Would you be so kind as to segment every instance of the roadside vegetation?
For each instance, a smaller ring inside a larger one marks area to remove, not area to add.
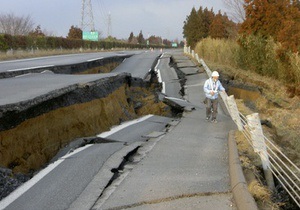
[[[232,10],[231,18],[219,11],[217,14],[206,8],[193,9],[184,23],[184,33],[188,45],[207,63],[211,70],[217,70],[226,81],[241,88],[246,87],[255,87],[258,91],[258,95],[255,100],[249,100],[249,95],[237,99],[239,110],[245,115],[257,112],[261,119],[268,120],[269,124],[263,126],[265,136],[274,141],[295,164],[300,168],[300,99],[300,58],[299,54],[300,44],[300,2],[296,0],[290,1],[286,0],[276,1],[244,0],[223,0]],[[247,179],[249,191],[252,193],[258,204],[260,209],[295,209],[287,195],[273,194],[266,189],[261,172],[260,161],[255,157],[243,135],[236,133],[241,162]],[[237,19],[240,23],[234,23],[229,19]]]
[[[142,30],[136,37],[132,31],[127,39],[120,39],[110,36],[104,38],[100,37],[103,32],[99,31],[93,31],[100,35],[99,37],[94,40],[89,40],[89,38],[84,37],[82,29],[73,25],[69,29],[68,34],[64,37],[55,37],[52,33],[41,27],[41,25],[36,25],[30,15],[24,16],[17,16],[13,13],[9,13],[5,14],[0,14],[0,53],[10,55],[15,54],[19,51],[23,51],[28,54],[38,51],[47,51],[51,53],[51,51],[62,51],[69,50],[71,51],[75,49],[79,50],[108,50],[117,48],[124,49],[163,48],[170,48],[175,44],[182,47],[184,45],[183,41],[163,39],[163,38],[153,35],[145,39]],[[0,59],[5,58],[2,54]]]

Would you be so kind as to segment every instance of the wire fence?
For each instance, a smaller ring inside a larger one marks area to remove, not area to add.
[[[267,181],[268,185],[271,190],[275,190],[275,186],[274,184],[273,177],[277,178],[276,179],[299,207],[300,207],[300,171],[299,167],[295,164],[284,154],[284,150],[277,145],[271,140],[266,137],[263,133],[259,117],[257,113],[250,115],[244,116],[238,109],[233,96],[229,96],[225,93],[220,93],[221,97],[225,105],[233,120],[236,124],[238,128],[243,134],[247,140],[254,150],[260,157],[264,171],[265,177]],[[191,55],[195,59],[202,65],[206,72],[209,77],[211,77],[211,71],[205,63],[190,47],[184,47],[184,53]]]

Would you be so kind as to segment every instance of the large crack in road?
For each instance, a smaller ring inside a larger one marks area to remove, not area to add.
[[[28,100],[6,104],[0,106],[0,138],[1,142],[0,147],[0,178],[1,198],[6,196],[24,182],[31,178],[37,171],[46,166],[49,162],[54,160],[59,150],[64,149],[68,144],[76,139],[97,134],[107,130],[111,127],[125,121],[134,119],[138,117],[149,113],[164,116],[173,116],[172,110],[169,106],[158,100],[157,92],[159,92],[160,86],[155,78],[151,78],[152,83],[146,82],[137,78],[133,78],[128,74],[123,73],[105,78],[97,79],[92,82],[83,82],[79,84],[75,84],[43,94]],[[95,139],[95,143],[99,143],[99,139]],[[51,74],[46,76],[57,76]],[[58,77],[64,77],[62,74]]]

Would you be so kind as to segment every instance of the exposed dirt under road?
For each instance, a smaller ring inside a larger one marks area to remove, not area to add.
[[[113,126],[125,121],[130,120],[146,115],[151,114],[169,117],[175,116],[169,106],[158,100],[158,93],[161,88],[155,77],[151,79],[152,83],[142,81],[141,79],[131,77],[126,74],[122,74],[111,79],[104,79],[104,82],[99,81],[86,84],[81,84],[75,89],[58,90],[56,94],[51,93],[51,101],[48,96],[41,96],[36,103],[32,101],[5,106],[1,107],[0,148],[0,199],[4,197],[28,179],[37,171],[46,166],[49,162],[57,153],[61,149],[74,140],[78,138],[93,136],[100,133],[108,130]],[[108,72],[118,64],[113,63],[98,68],[90,69],[82,73],[99,73]],[[30,107],[33,103],[34,107]]]
[[[129,87],[126,83],[105,98],[97,99],[85,103],[75,104],[70,106],[59,108],[36,117],[27,120],[18,125],[14,128],[0,132],[1,146],[0,158],[2,166],[12,169],[15,173],[19,172],[26,173],[37,170],[44,165],[57,153],[60,148],[77,138],[95,135],[107,130],[114,125],[116,125],[123,121],[134,119],[141,115],[152,114],[167,116],[171,115],[169,106],[157,101],[154,92],[146,88],[140,87]]]

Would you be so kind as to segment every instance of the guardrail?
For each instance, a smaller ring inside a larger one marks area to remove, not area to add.
[[[245,116],[239,112],[233,95],[229,96],[225,93],[219,93],[231,117],[236,124],[238,128],[243,134],[255,151],[260,157],[262,164],[266,181],[270,190],[275,190],[275,186],[273,178],[274,176],[298,206],[300,208],[300,169],[283,153],[282,149],[277,146],[273,141],[269,139],[264,135],[258,113],[253,114]],[[191,50],[189,46],[184,48],[184,53],[189,55],[196,59],[198,63],[202,65],[206,72],[209,78],[211,76],[211,71],[207,65],[205,64],[204,60],[199,58],[198,54]]]

